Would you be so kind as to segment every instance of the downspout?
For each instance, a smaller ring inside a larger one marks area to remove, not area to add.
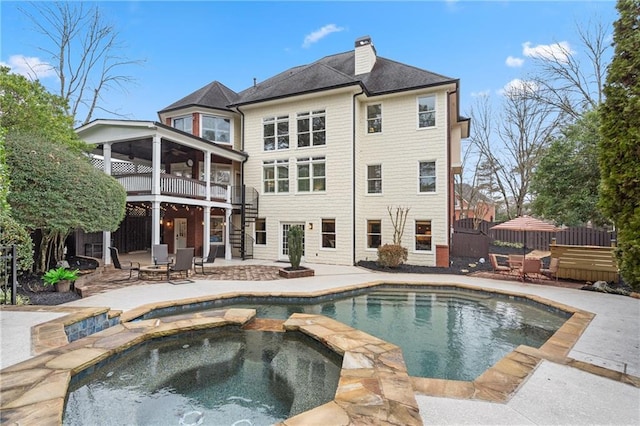
[[[357,228],[356,220],[356,97],[361,95],[365,92],[361,88],[361,92],[353,95],[352,102],[352,224],[353,228],[352,233],[352,264],[355,265],[356,253],[356,226]]]
[[[451,107],[450,98],[451,94],[457,94],[457,83],[456,85],[456,89],[452,91],[447,91],[447,173],[448,177],[447,188],[448,195],[447,200],[447,232],[448,262],[448,268],[451,264],[450,257],[451,259],[452,229],[453,222],[452,215],[452,204],[454,200],[455,192],[451,163]]]

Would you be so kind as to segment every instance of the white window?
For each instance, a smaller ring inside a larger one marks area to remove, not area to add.
[[[418,98],[418,127],[421,128],[435,127],[435,95],[430,95],[432,96],[427,96]]]
[[[263,118],[263,128],[264,150],[267,151],[289,149],[289,127],[288,116],[280,116],[276,117]]]
[[[432,229],[430,220],[416,220],[415,225],[415,251],[432,251]]]
[[[367,105],[367,133],[380,133],[382,130],[382,108],[381,104]]]
[[[371,248],[376,249],[381,245],[381,220],[367,220],[367,248]]]
[[[201,137],[214,142],[225,143],[231,143],[231,119],[223,117],[205,115],[202,118],[202,124]]]
[[[322,248],[335,248],[336,234],[335,219],[322,219]]]
[[[173,121],[173,127],[177,129],[187,133],[192,134],[192,129],[193,129],[192,125],[193,119],[192,121],[192,116],[185,116],[183,117],[174,118]]]
[[[372,194],[382,194],[382,166],[379,164],[375,165],[367,165],[367,193]]]
[[[257,218],[255,222],[255,245],[266,245],[267,238],[266,225],[266,218]]]
[[[423,193],[436,192],[436,164],[433,160],[428,162],[419,162],[419,192]]]
[[[288,160],[279,160],[275,161],[263,161],[263,188],[264,193],[285,193],[289,192],[289,167]]]
[[[316,110],[316,111],[300,113],[297,114],[297,146],[300,148],[312,146],[320,146],[326,144],[326,125],[325,110]]]
[[[298,192],[321,192],[326,190],[326,161],[324,156],[319,157],[303,158],[297,160],[297,176]]]

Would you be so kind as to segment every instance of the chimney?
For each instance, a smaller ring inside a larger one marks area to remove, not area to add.
[[[355,43],[355,75],[365,74],[371,72],[376,60],[376,52],[371,40],[370,36],[365,36],[357,39]]]

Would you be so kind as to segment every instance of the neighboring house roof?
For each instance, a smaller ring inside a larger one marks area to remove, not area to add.
[[[160,111],[160,113],[192,106],[200,106],[229,111],[228,106],[234,103],[238,99],[238,94],[218,81],[214,81],[205,86],[177,101]]]
[[[310,64],[291,68],[244,90],[237,94],[216,81],[198,90],[160,111],[160,113],[193,105],[227,110],[232,107],[302,94],[360,84],[369,96],[411,90],[450,83],[458,83],[457,79],[447,77],[378,56],[370,73],[355,75],[355,51],[343,53],[327,56]]]

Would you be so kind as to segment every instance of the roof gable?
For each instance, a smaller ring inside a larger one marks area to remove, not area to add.
[[[238,94],[218,81],[214,81],[186,96],[163,109],[159,113],[195,105],[224,110],[229,110],[228,106],[234,103],[238,99]]]

